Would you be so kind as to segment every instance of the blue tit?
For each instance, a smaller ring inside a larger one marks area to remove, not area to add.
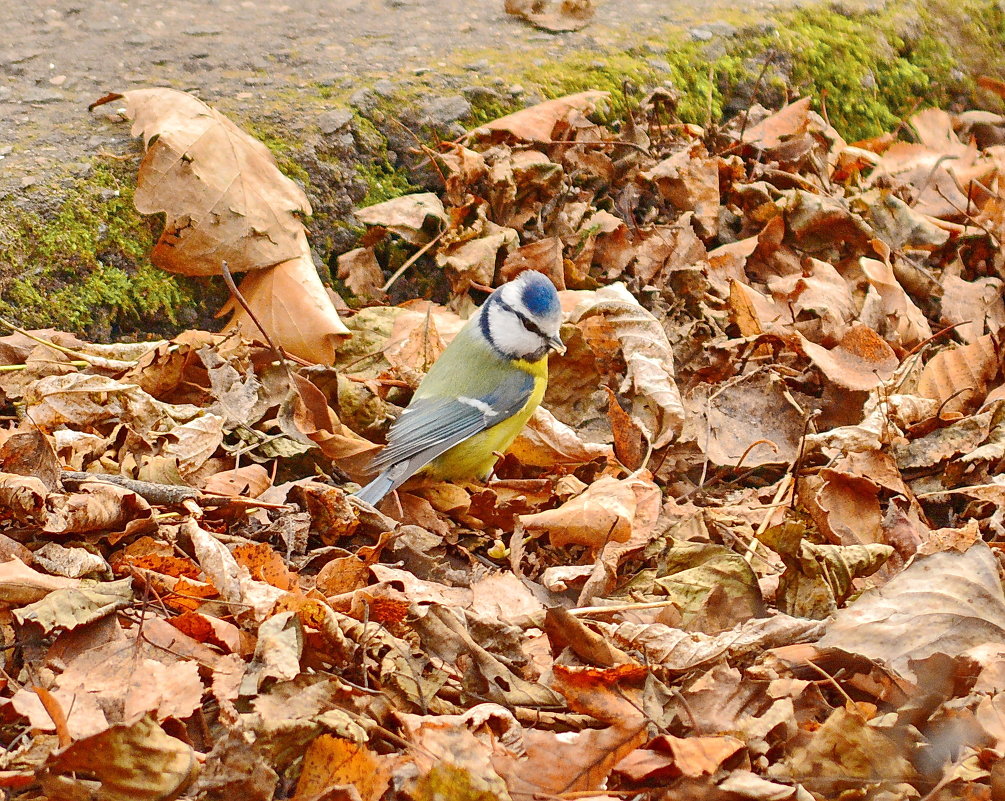
[[[527,271],[495,290],[450,343],[420,383],[411,401],[390,428],[386,447],[375,458],[370,468],[381,473],[356,495],[372,505],[416,474],[442,480],[488,478],[498,458],[512,443],[545,395],[548,372],[547,359],[549,351],[565,352],[560,336],[561,308],[554,285],[540,273]]]

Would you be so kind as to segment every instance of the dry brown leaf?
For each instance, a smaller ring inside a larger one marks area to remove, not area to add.
[[[495,285],[512,280],[525,270],[533,270],[546,275],[559,290],[566,290],[562,240],[557,237],[547,237],[515,249],[508,254],[495,279]]]
[[[597,459],[609,459],[613,457],[613,451],[609,445],[585,442],[572,427],[565,425],[544,407],[539,406],[507,452],[515,456],[522,464],[543,467],[584,464]]]
[[[593,110],[599,102],[606,99],[611,95],[607,92],[590,90],[546,101],[498,119],[476,129],[473,133],[482,135],[494,132],[506,133],[519,139],[542,142],[550,142],[556,125],[567,120],[575,114],[586,114]]]
[[[280,411],[278,422],[283,432],[300,442],[306,441],[315,443],[327,457],[334,459],[346,460],[346,469],[360,476],[370,457],[378,450],[378,446],[361,437],[342,423],[329,405],[324,395],[316,385],[303,375],[294,372],[292,376],[295,385]]]
[[[375,255],[372,247],[360,247],[339,255],[337,262],[337,278],[342,281],[356,297],[366,301],[381,301],[385,295],[383,290],[384,280],[383,273]]]
[[[384,761],[366,746],[325,733],[312,741],[303,757],[303,765],[293,798],[296,801],[302,801],[319,796],[333,787],[349,785],[356,789],[362,801],[378,801],[390,783],[390,772]]]
[[[193,749],[182,741],[170,736],[148,715],[133,723],[118,725],[80,741],[50,756],[39,779],[48,797],[54,800],[84,798],[91,781],[100,781],[101,797],[107,801],[162,801],[166,798],[177,797],[196,777],[199,767]]]
[[[537,27],[554,32],[575,31],[587,26],[596,14],[594,0],[505,0],[505,12],[526,19]],[[557,9],[552,10],[557,3]]]
[[[301,258],[289,260],[245,276],[238,287],[254,316],[277,345],[303,360],[328,365],[335,360],[338,343],[350,333],[339,317],[313,263],[306,237],[301,238]],[[240,331],[247,340],[261,341],[263,337],[259,328],[242,306],[230,299],[220,313],[233,312],[227,328]]]
[[[915,778],[915,770],[905,755],[902,743],[896,732],[885,733],[881,727],[868,725],[868,721],[850,705],[835,710],[821,727],[810,735],[809,741],[796,747],[783,763],[775,765],[768,775],[795,780],[826,797],[836,797],[842,790],[860,787],[865,781],[879,788],[894,788],[899,783]]]
[[[16,557],[0,563],[0,601],[11,606],[23,606],[40,600],[50,593],[60,589],[78,587],[80,580],[46,575],[34,570]]]
[[[714,774],[745,747],[743,742],[731,736],[715,736],[680,738],[669,735],[661,735],[648,743],[645,748],[632,752],[615,767],[615,772],[635,781],[664,781],[682,776],[696,778]]]
[[[918,380],[918,395],[936,400],[940,403],[940,417],[956,412],[965,413],[978,408],[999,376],[1001,365],[998,338],[988,333],[967,345],[942,350],[930,359]]]
[[[988,277],[980,278],[972,282],[963,280],[959,276],[948,274],[942,277],[942,285],[944,292],[941,303],[942,321],[948,325],[955,325],[955,331],[965,343],[972,343],[985,334],[998,334],[1005,324],[1005,302],[1003,296],[1005,285],[1000,279]]]
[[[803,429],[802,416],[786,396],[783,382],[773,372],[757,371],[716,388],[701,384],[687,399],[692,415],[689,420],[688,435],[714,464],[733,466],[752,466],[789,463],[795,459]]]
[[[216,275],[221,273],[221,262],[226,261],[232,271],[257,270],[299,258],[303,252],[304,229],[299,216],[312,214],[305,192],[280,172],[268,148],[191,94],[167,88],[133,90],[98,101],[124,100],[126,117],[133,119],[132,134],[143,137],[146,152],[138,173],[135,205],[141,214],[166,213],[165,228],[150,257],[155,265],[188,275]]]
[[[618,393],[631,399],[631,416],[645,433],[654,449],[663,447],[680,435],[684,420],[684,407],[675,379],[673,353],[665,332],[659,322],[630,295],[622,284],[615,284],[586,295],[569,317],[572,322],[581,324],[597,316],[603,317],[612,329],[612,334],[621,349],[628,370]]]
[[[623,622],[616,624],[600,624],[618,644],[627,649],[636,650],[645,656],[646,662],[675,673],[685,673],[711,664],[724,658],[743,659],[745,654],[753,655],[780,644],[815,639],[823,632],[824,624],[820,621],[793,618],[777,612],[768,618],[750,618],[728,631],[713,635],[676,628],[660,623]]]
[[[844,389],[859,390],[870,390],[892,377],[900,363],[893,349],[872,329],[860,324],[851,326],[836,346],[829,350],[808,340],[797,333],[802,349],[828,379]]]
[[[411,387],[417,387],[422,378],[463,325],[464,321],[453,312],[435,304],[418,302],[408,304],[395,318],[389,339],[383,350],[384,358]]]
[[[640,477],[620,480],[609,477],[602,477],[589,486],[582,494],[571,499],[558,508],[520,517],[521,524],[527,533],[546,534],[553,545],[560,548],[570,544],[582,544],[594,549],[600,549],[609,542],[625,543],[631,537],[639,508],[659,503],[661,496],[660,490],[651,480]]]
[[[932,331],[924,314],[913,302],[898,282],[892,267],[888,262],[862,257],[858,262],[875,293],[870,292],[865,301],[860,319],[876,331],[889,342],[908,350],[931,337]]]
[[[263,466],[255,464],[216,473],[205,481],[202,488],[203,492],[233,497],[243,497],[256,498],[272,486],[272,481],[268,472]]]
[[[654,183],[661,196],[680,212],[691,211],[700,236],[705,239],[714,237],[718,230],[718,219],[720,202],[719,187],[719,158],[710,157],[703,146],[698,146],[680,151],[661,161],[651,169],[641,173],[641,177]]]
[[[757,144],[767,149],[773,148],[804,131],[808,120],[812,99],[807,97],[796,100],[775,113],[770,115],[744,132],[743,141]]]
[[[934,653],[957,654],[971,647],[988,642],[1001,642],[1005,636],[1005,601],[993,553],[982,541],[963,552],[952,550],[919,557],[880,589],[868,592],[837,614],[819,643],[820,648],[835,648],[881,661],[908,678],[914,676],[910,662],[924,659]]]
[[[378,225],[393,232],[413,245],[423,245],[430,241],[431,235],[425,230],[427,218],[431,218],[444,227],[450,224],[442,202],[437,195],[430,193],[416,193],[402,196],[356,210],[356,217],[368,225]]]

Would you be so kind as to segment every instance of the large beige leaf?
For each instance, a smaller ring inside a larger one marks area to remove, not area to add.
[[[684,420],[684,407],[675,379],[674,357],[668,338],[660,322],[633,297],[622,284],[614,284],[592,293],[571,313],[570,322],[578,323],[597,315],[605,317],[621,349],[628,370],[619,391],[631,398],[631,416],[645,433],[654,448],[661,448],[680,435]]]
[[[949,550],[918,558],[880,589],[866,594],[838,613],[819,644],[821,648],[831,647],[881,661],[911,678],[910,661],[923,659],[935,653],[957,654],[980,644],[1005,642],[1005,601],[994,554],[986,544],[979,542],[964,552]]]
[[[219,113],[192,95],[171,89],[154,88],[109,95],[94,105],[120,100],[125,101],[125,115],[133,120],[132,134],[143,136],[147,151],[138,171],[134,205],[143,214],[165,213],[165,228],[151,254],[151,261],[161,268],[188,275],[220,275],[224,261],[232,272],[273,269],[242,286],[253,311],[275,342],[303,359],[327,363],[334,357],[334,341],[348,334],[317,275],[301,217],[312,212],[304,191],[280,172],[269,150]],[[257,327],[241,309],[230,324],[250,338],[262,338]]]
[[[298,215],[310,215],[311,208],[304,191],[280,172],[269,150],[218,112],[190,94],[165,87],[130,91],[103,99],[98,103],[122,99],[135,136],[142,135],[147,151],[139,170],[134,202],[142,214],[166,213],[165,228],[150,257],[153,263],[165,269],[189,275],[219,275],[221,262],[225,260],[233,271],[262,269],[300,256],[303,228]]]

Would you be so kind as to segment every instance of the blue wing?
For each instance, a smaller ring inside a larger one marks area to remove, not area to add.
[[[489,394],[476,398],[461,396],[450,398],[435,397],[415,398],[389,430],[387,447],[371,462],[371,468],[383,472],[356,495],[372,504],[400,485],[424,466],[456,445],[514,415],[527,404],[534,390],[534,377],[521,370],[515,370]]]

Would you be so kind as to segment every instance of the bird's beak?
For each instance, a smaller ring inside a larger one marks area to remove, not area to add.
[[[550,349],[555,351],[560,355],[566,353],[566,347],[558,334],[548,338],[548,344]]]

